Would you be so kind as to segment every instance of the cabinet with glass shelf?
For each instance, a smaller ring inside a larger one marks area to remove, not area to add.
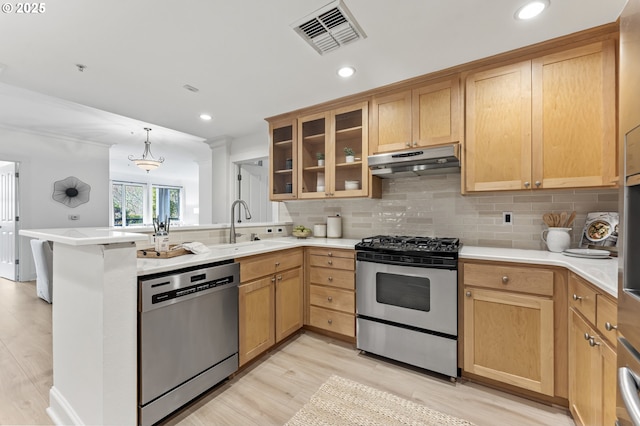
[[[271,172],[270,187],[270,197],[272,201],[288,200],[297,198],[297,184],[296,163],[297,141],[296,135],[297,131],[296,123],[295,119],[291,119],[280,122],[270,123],[270,168]]]
[[[298,197],[306,199],[314,198],[380,196],[378,178],[371,184],[366,158],[368,154],[368,102],[362,102],[357,104],[325,112],[298,118],[298,131],[300,136],[299,159],[300,168],[298,172],[299,182]],[[324,159],[324,163],[318,163],[320,158]],[[376,189],[370,194],[370,188]]]

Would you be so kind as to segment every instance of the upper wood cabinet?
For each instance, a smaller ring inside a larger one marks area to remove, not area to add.
[[[367,164],[368,146],[368,102],[362,102],[357,104],[324,112],[298,118],[298,199],[313,199],[333,197],[354,197],[379,196],[378,183],[374,182],[375,187],[370,186],[371,180]],[[347,161],[345,147],[354,151],[353,161]],[[321,157],[324,163],[318,163]]]
[[[297,128],[295,119],[291,119],[269,124],[270,144],[270,173],[269,186],[270,200],[277,201],[296,199],[297,195],[297,176],[295,172],[296,168],[297,139],[296,136]]]
[[[372,105],[370,151],[372,153],[391,152],[410,148],[442,144],[460,141],[462,130],[462,115],[459,76],[454,78],[426,85],[422,87],[381,96],[374,96]]]
[[[550,188],[570,188],[615,186],[617,170],[616,140],[615,47],[613,41],[604,41],[515,64],[471,74],[466,78],[466,130],[464,164],[465,192]]]

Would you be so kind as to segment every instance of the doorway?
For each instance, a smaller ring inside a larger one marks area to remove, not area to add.
[[[268,158],[260,159],[248,160],[236,163],[237,167],[237,178],[236,199],[242,199],[248,203],[252,216],[252,222],[268,223],[273,221],[273,209],[269,200],[268,187]]]
[[[14,162],[0,161],[0,277],[15,281],[19,279],[17,270],[18,262],[18,240],[17,236],[19,227],[17,219],[18,215],[18,164]]]

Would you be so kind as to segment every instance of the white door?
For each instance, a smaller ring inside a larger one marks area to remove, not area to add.
[[[16,167],[15,163],[0,161],[0,277],[16,281],[16,242],[17,238],[16,233]]]
[[[268,199],[268,167],[257,164],[239,164],[239,168],[241,177],[240,184],[238,189],[240,198],[246,201],[251,212],[253,222],[272,222],[272,211],[270,203]]]

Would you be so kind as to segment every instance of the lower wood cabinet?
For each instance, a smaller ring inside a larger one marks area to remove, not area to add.
[[[303,260],[302,249],[293,249],[248,257],[239,259],[241,284],[239,288],[239,364],[242,366],[303,326]],[[265,276],[256,278],[260,274]]]
[[[566,273],[552,268],[528,266],[512,263],[471,261],[465,260],[459,269],[462,283],[462,302],[463,375],[482,381],[486,378],[493,383],[500,383],[522,389],[524,394],[531,395],[539,394],[550,398],[567,398],[566,357],[567,326]]]
[[[615,340],[616,332],[615,325],[615,302],[610,298],[600,293],[599,290],[571,272],[569,279],[570,322],[569,345],[569,396],[570,410],[577,425],[593,426],[615,424],[616,392],[616,378],[617,366]]]

